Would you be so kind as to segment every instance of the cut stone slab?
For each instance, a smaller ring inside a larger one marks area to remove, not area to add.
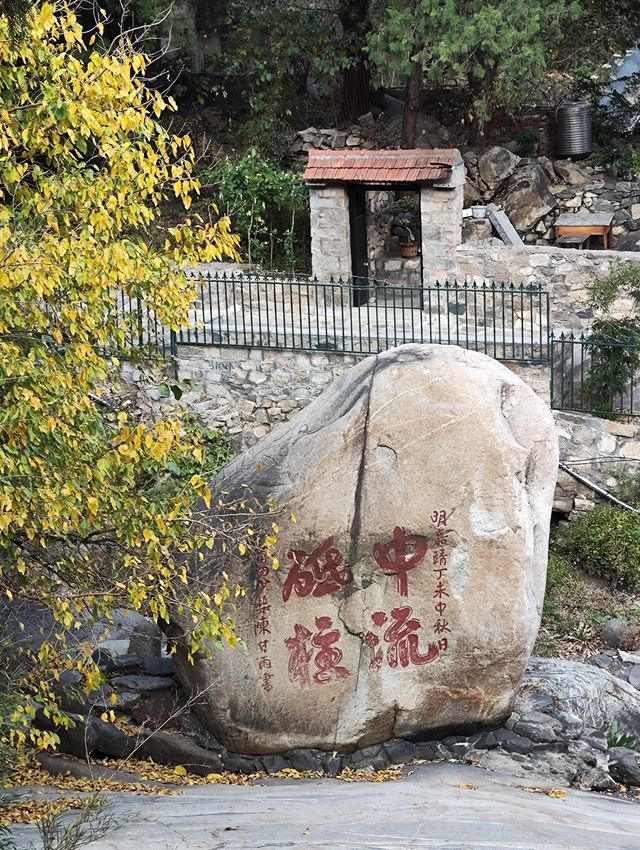
[[[513,247],[517,247],[524,246],[524,244],[505,212],[501,210],[489,210],[489,218],[501,238],[506,245]]]
[[[322,396],[227,467],[213,486],[214,492],[251,493],[261,501],[272,499],[278,506],[277,571],[265,556],[232,556],[223,564],[209,552],[193,569],[198,580],[215,592],[223,569],[248,592],[237,600],[234,622],[249,651],[223,648],[189,666],[180,636],[190,621],[175,624],[177,674],[189,692],[200,694],[193,708],[204,725],[234,753],[268,753],[303,747],[344,751],[426,731],[433,734],[497,723],[507,717],[538,630],[544,593],[549,525],[558,460],[557,438],[552,417],[544,402],[516,375],[487,356],[452,346],[406,345],[366,359],[339,378]]]

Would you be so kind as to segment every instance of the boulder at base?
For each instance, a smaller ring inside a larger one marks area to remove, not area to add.
[[[428,735],[502,721],[509,713],[539,627],[545,583],[549,525],[558,461],[556,432],[549,409],[520,378],[491,358],[455,347],[410,344],[366,359],[339,378],[322,396],[227,467],[213,488],[232,492],[246,485],[260,500],[273,499],[279,506],[278,570],[261,554],[236,558],[223,566],[248,592],[238,602],[235,622],[248,648],[214,650],[212,660],[197,658],[193,667],[177,659],[182,682],[200,695],[194,707],[202,721],[231,751],[267,753],[304,747],[346,751],[399,736]],[[214,592],[222,565],[207,551],[198,573]]]

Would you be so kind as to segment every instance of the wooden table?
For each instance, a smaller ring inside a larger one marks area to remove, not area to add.
[[[607,212],[596,212],[590,213],[563,214],[559,216],[554,225],[556,241],[563,237],[580,237],[601,236],[603,240],[603,249],[609,249],[609,241],[612,229],[613,213]]]

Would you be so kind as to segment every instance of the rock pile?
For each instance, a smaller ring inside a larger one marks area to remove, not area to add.
[[[109,659],[101,649],[101,663],[115,693],[122,694],[124,686],[114,681],[124,669],[135,671],[136,682],[126,681],[127,691],[135,684],[141,697],[159,697],[162,690],[177,703],[168,721],[157,714],[141,723],[139,709],[119,703],[116,707],[122,729],[97,717],[102,706],[94,703],[90,713],[76,717],[76,728],[62,734],[61,751],[80,757],[149,758],[159,764],[180,765],[198,776],[225,770],[242,773],[264,772],[272,774],[286,768],[334,775],[344,769],[383,769],[392,764],[406,764],[413,761],[454,760],[590,790],[614,790],[619,784],[640,787],[640,655],[611,651],[592,657],[591,664],[551,659],[531,659],[510,716],[503,724],[466,735],[449,735],[436,741],[396,738],[347,753],[301,748],[270,754],[238,754],[230,751],[205,730],[182,694],[177,680],[171,676],[172,688],[148,692],[149,682],[140,681],[146,663],[138,657],[134,666],[129,652]],[[168,673],[171,659],[162,658],[163,672]],[[135,773],[135,763],[128,769]]]
[[[357,123],[346,129],[322,128],[310,127],[296,133],[291,146],[291,153],[294,158],[305,163],[307,152],[311,149],[365,149],[369,150],[399,147],[402,121],[401,117],[382,113],[378,111],[367,113],[359,118]],[[425,115],[419,115],[416,146],[420,148],[435,148],[446,147],[450,141],[449,132],[433,118]]]
[[[358,118],[358,123],[351,126],[347,129],[324,128],[320,129],[310,127],[296,133],[291,146],[292,155],[305,159],[308,151],[312,149],[380,149],[393,146],[394,138],[397,132],[396,122],[390,121],[374,116],[372,111]]]
[[[527,244],[552,244],[554,240],[553,225],[559,214],[570,212],[611,212],[613,216],[613,243],[617,250],[640,250],[640,183],[616,180],[587,166],[582,166],[567,160],[552,160],[546,157],[520,158],[506,148],[495,147],[481,152],[468,151],[464,156],[468,179],[465,189],[465,203],[495,203],[503,208]]]

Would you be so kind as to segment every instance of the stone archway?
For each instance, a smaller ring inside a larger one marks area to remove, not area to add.
[[[446,150],[377,150],[337,151],[311,150],[305,176],[310,192],[312,259],[312,272],[319,280],[359,278],[364,269],[362,259],[362,235],[351,231],[355,227],[363,227],[353,208],[356,197],[361,198],[363,191],[415,188],[420,194],[421,252],[423,265],[419,281],[429,280],[430,259],[441,271],[461,241],[463,191],[465,176],[463,161],[457,149]],[[361,296],[356,296],[353,300],[356,307]]]

